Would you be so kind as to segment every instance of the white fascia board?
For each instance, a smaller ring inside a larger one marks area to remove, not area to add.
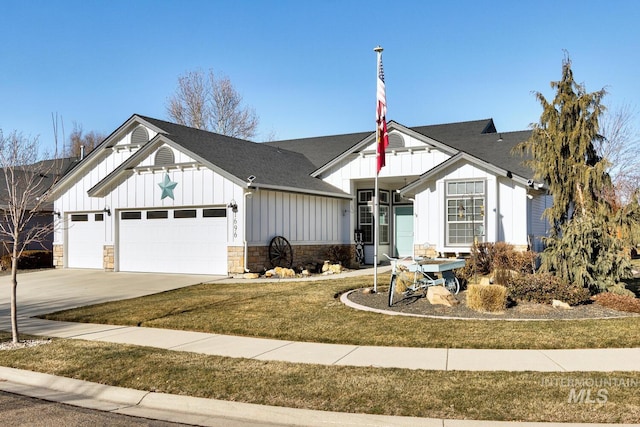
[[[155,150],[163,145],[167,145],[187,155],[203,166],[217,173],[240,187],[244,187],[246,182],[232,175],[213,164],[181,146],[162,133],[158,133],[156,136],[120,165],[110,174],[88,191],[89,197],[102,197],[106,196],[106,191],[112,183],[127,177],[133,174],[135,168]]]
[[[134,114],[126,121],[106,138],[95,148],[71,171],[60,180],[52,189],[50,193],[50,197],[56,197],[62,192],[67,190],[73,181],[78,175],[82,176],[89,171],[112,152],[111,148],[125,135],[138,125],[144,125],[160,135],[165,131]]]
[[[395,130],[405,134],[445,153],[451,155],[457,154],[458,150],[432,138],[424,135],[391,120],[388,124],[388,132]],[[374,132],[355,145],[349,150],[343,153],[318,169],[311,173],[311,177],[317,177],[335,165],[350,157],[375,141],[376,133]]]
[[[322,196],[326,197],[344,199],[349,200],[353,200],[355,196],[345,193],[334,193],[315,190],[302,189],[298,188],[282,186],[257,184],[255,182],[246,188],[250,189],[259,190],[260,189],[302,194]]]
[[[477,158],[467,153],[459,152],[459,153],[436,166],[423,174],[417,179],[397,191],[402,195],[410,193],[441,171],[460,161],[465,160],[472,164],[486,169],[492,172],[497,176],[500,176],[512,179],[517,183],[526,186],[527,180],[524,178],[513,174],[509,171]]]

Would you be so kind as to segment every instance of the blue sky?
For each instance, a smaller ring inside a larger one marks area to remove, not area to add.
[[[62,117],[67,135],[76,121],[86,130],[109,134],[134,113],[166,119],[166,101],[176,88],[177,77],[189,69],[211,70],[229,77],[248,105],[254,107],[260,119],[258,141],[273,133],[280,139],[375,130],[375,45],[383,46],[389,118],[408,126],[493,118],[499,131],[523,130],[539,118],[541,110],[532,93],[538,90],[551,97],[550,81],[559,79],[565,49],[570,53],[575,77],[591,91],[608,88],[607,104],[640,106],[640,2],[608,0],[474,1],[281,0],[139,1],[132,0],[32,1],[3,0],[0,4],[0,127],[6,133],[15,129],[39,138],[43,146],[53,143],[52,112]]]

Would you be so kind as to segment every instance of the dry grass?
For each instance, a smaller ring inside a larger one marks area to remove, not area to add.
[[[46,316],[49,319],[80,322],[133,325],[301,341],[388,346],[461,348],[531,348],[536,349],[571,348],[640,347],[640,317],[603,320],[527,322],[444,320],[438,319],[403,318],[359,311],[344,306],[335,295],[349,289],[372,286],[372,276],[325,281],[283,282],[239,284],[204,284],[144,297],[76,309]],[[389,274],[379,276],[379,283],[388,283]],[[380,291],[387,291],[380,285]]]
[[[496,313],[502,312],[506,309],[507,294],[507,290],[505,286],[499,285],[480,285],[470,284],[466,294],[468,307],[474,310],[483,312]]]
[[[106,384],[144,390],[260,404],[345,412],[445,418],[569,422],[640,423],[640,373],[537,373],[412,371],[414,370],[309,365],[226,358],[142,347],[73,340],[56,339],[49,345],[27,349],[0,352],[0,365],[43,372]],[[600,381],[612,378],[635,381],[636,387],[609,387],[607,404],[568,403],[570,387],[561,383],[576,379]]]

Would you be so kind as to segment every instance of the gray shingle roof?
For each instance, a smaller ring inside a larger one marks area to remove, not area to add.
[[[338,135],[315,137],[299,139],[276,141],[265,143],[267,145],[301,153],[305,155],[314,165],[316,170],[345,152],[372,133],[372,131]]]
[[[78,158],[63,158],[57,159],[43,160],[27,166],[13,168],[14,177],[14,181],[19,186],[23,186],[23,192],[28,186],[35,198],[46,193],[58,180],[72,169],[78,162]],[[0,168],[0,178],[3,182],[0,186],[0,209],[9,205],[10,197],[5,180],[5,175],[4,170]],[[43,211],[51,211],[53,208],[53,202],[48,200],[39,207]],[[29,204],[29,208],[35,206],[37,200]]]
[[[141,118],[163,130],[168,138],[195,154],[208,161],[240,180],[245,181],[251,175],[256,177],[255,184],[276,187],[296,189],[303,192],[316,192],[346,195],[344,192],[309,174],[346,152],[372,134],[372,131],[346,134],[257,143],[200,130],[148,117],[137,115]],[[529,138],[530,131],[497,133],[492,118],[472,121],[415,127],[409,129],[525,178],[532,177],[532,171],[523,165],[523,159],[518,155],[512,154],[512,148],[517,144]]]
[[[305,192],[316,192],[333,194],[339,196],[348,196],[344,192],[321,180],[311,177],[310,173],[317,168],[307,157],[300,153],[266,144],[256,143],[196,129],[152,118],[137,115],[143,119],[163,130],[168,138],[195,154],[208,161],[235,177],[244,182],[251,175],[256,177],[254,184],[259,185],[295,189]]]

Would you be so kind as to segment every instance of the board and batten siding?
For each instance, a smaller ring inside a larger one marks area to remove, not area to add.
[[[424,185],[420,192],[416,195],[414,232],[415,238],[415,244],[422,245],[426,244],[435,245],[439,252],[467,252],[469,247],[448,246],[446,242],[446,181],[485,180],[485,241],[493,242],[503,240],[510,243],[520,245],[527,243],[527,216],[526,189],[505,178],[497,177],[492,173],[480,167],[467,163],[449,168]]]
[[[414,179],[450,158],[449,155],[434,148],[428,150],[410,151],[399,149],[394,153],[386,152],[386,166],[382,168],[378,176],[382,183],[386,178],[405,177],[409,180]],[[366,179],[375,179],[377,165],[375,152],[369,154],[368,148],[362,158],[360,154],[353,154],[348,160],[325,171],[321,177],[324,181],[337,187],[346,192],[351,192],[351,180]],[[425,144],[421,143],[413,145],[413,148],[424,148]],[[405,135],[405,140],[410,138]],[[375,150],[375,146],[369,147]]]
[[[530,213],[529,222],[529,232],[531,236],[531,243],[535,252],[540,252],[544,249],[544,245],[541,239],[541,237],[547,236],[550,226],[547,220],[543,218],[543,214],[546,209],[552,205],[553,199],[551,195],[542,194],[534,196],[529,202],[529,209]]]
[[[498,209],[496,218],[497,224],[497,234],[496,239],[491,241],[502,241],[507,242],[518,247],[528,247],[527,192],[526,188],[510,179],[500,177],[498,180]]]
[[[108,205],[112,214],[112,218],[116,218],[118,211],[125,209],[172,208],[198,206],[212,206],[227,207],[232,200],[239,206],[236,216],[237,230],[233,234],[233,212],[228,211],[228,233],[230,244],[241,244],[244,239],[242,224],[244,220],[244,189],[206,167],[179,169],[172,169],[166,172],[162,171],[134,173],[121,183],[110,188],[107,197],[89,197],[87,191],[105,177],[133,153],[115,150],[112,154],[81,178],[59,198],[55,201],[55,210],[62,212],[100,212]],[[179,183],[174,190],[174,198],[167,197],[161,200],[161,190],[158,184],[163,181],[166,173],[172,181]],[[114,222],[105,216],[106,237],[104,244],[114,244]],[[189,163],[195,161],[177,150],[173,150],[176,163]],[[153,166],[155,151],[140,163],[140,166]],[[64,240],[64,229],[56,231],[55,243],[62,244]]]
[[[268,190],[254,191],[248,201],[249,219],[247,226],[247,239],[250,245],[267,245],[274,236],[283,236],[292,244],[302,245],[307,244],[346,244],[350,243],[349,220],[349,200]]]

